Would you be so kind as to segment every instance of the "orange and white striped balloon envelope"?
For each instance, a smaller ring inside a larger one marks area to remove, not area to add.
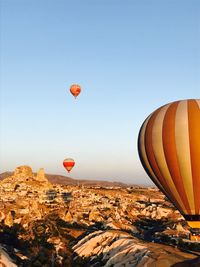
[[[81,87],[77,84],[73,84],[72,86],[71,84],[70,90],[71,94],[76,98],[80,93],[81,91]]]
[[[64,167],[69,173],[74,166],[75,164],[75,161],[71,158],[66,158],[65,160],[64,158],[63,165]]]
[[[161,107],[152,113],[144,122],[140,130],[138,140],[138,152],[143,166],[149,176],[158,187],[179,210],[187,221],[190,227],[195,228],[200,228],[200,99],[189,99],[170,103]]]

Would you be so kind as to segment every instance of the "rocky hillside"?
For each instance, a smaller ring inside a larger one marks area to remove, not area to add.
[[[54,266],[58,267],[67,266],[72,267],[91,266],[95,267],[108,266],[118,267],[123,266],[153,266],[157,267],[180,266],[191,266],[197,266],[199,259],[200,243],[188,241],[189,229],[183,217],[164,196],[159,190],[152,188],[108,186],[71,184],[66,185],[51,183],[41,168],[36,175],[29,166],[19,166],[12,174],[0,182],[0,242],[5,252],[0,251],[0,260],[6,257],[12,262],[13,266],[42,267]]]
[[[66,176],[51,174],[45,174],[46,178],[48,179],[50,183],[56,184],[67,185],[80,185],[95,186],[99,186],[99,187],[103,186],[111,187],[116,186],[123,187],[127,187],[128,185],[124,183],[119,182],[115,182],[96,180],[84,180],[74,179]],[[4,179],[13,175],[15,173],[13,172],[5,172],[0,174],[0,181]],[[35,175],[37,174],[35,173],[34,173]],[[134,186],[133,184],[132,186]]]

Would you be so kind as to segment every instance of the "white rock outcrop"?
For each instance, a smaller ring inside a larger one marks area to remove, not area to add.
[[[98,231],[91,234],[84,238],[76,244],[73,248],[74,252],[80,257],[91,257],[100,255],[103,255],[102,261],[107,263],[105,263],[104,267],[109,267],[113,266],[117,267],[124,266],[135,266],[142,260],[144,264],[144,256],[147,261],[148,259],[148,250],[145,245],[136,243],[134,238],[130,235],[126,233],[119,231]]]
[[[17,267],[17,266],[6,252],[0,245],[0,266],[13,267]]]
[[[116,230],[112,230],[104,231],[100,230],[92,233],[88,235],[82,239],[73,247],[74,255],[75,255],[73,259],[75,261],[80,258],[84,259],[88,259],[88,266],[117,267],[161,267],[167,267],[171,266],[176,263],[188,259],[188,255],[173,247],[163,245],[154,243],[143,242],[129,234],[121,231]],[[194,255],[189,255],[189,258],[194,258]],[[95,264],[95,258],[97,261]]]

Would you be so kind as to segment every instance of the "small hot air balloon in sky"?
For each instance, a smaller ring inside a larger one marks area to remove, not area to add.
[[[71,84],[70,90],[71,94],[76,98],[80,93],[81,91],[81,87],[77,84],[73,84],[72,86]]]
[[[200,99],[191,99],[187,100],[183,100],[170,103],[159,108],[151,114],[144,122],[140,130],[138,140],[138,152],[143,166],[149,176],[158,187],[178,209],[184,217],[191,228],[191,240],[200,240]]]
[[[74,166],[75,164],[75,161],[71,158],[66,158],[68,159],[64,159],[63,164],[64,167],[69,173]]]

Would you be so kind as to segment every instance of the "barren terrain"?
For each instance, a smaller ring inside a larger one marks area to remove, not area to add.
[[[1,248],[0,253],[1,257],[0,261],[9,266],[78,266],[104,267],[113,266],[153,266],[157,267],[180,266],[200,266],[199,259],[200,243],[188,241],[189,229],[183,217],[158,189],[133,186],[118,183],[87,181],[81,181],[54,175],[46,175],[41,168],[37,174],[33,173],[29,166],[20,166],[12,173],[4,173],[0,186],[1,199],[0,204],[0,238]],[[67,180],[62,182],[63,178]]]

